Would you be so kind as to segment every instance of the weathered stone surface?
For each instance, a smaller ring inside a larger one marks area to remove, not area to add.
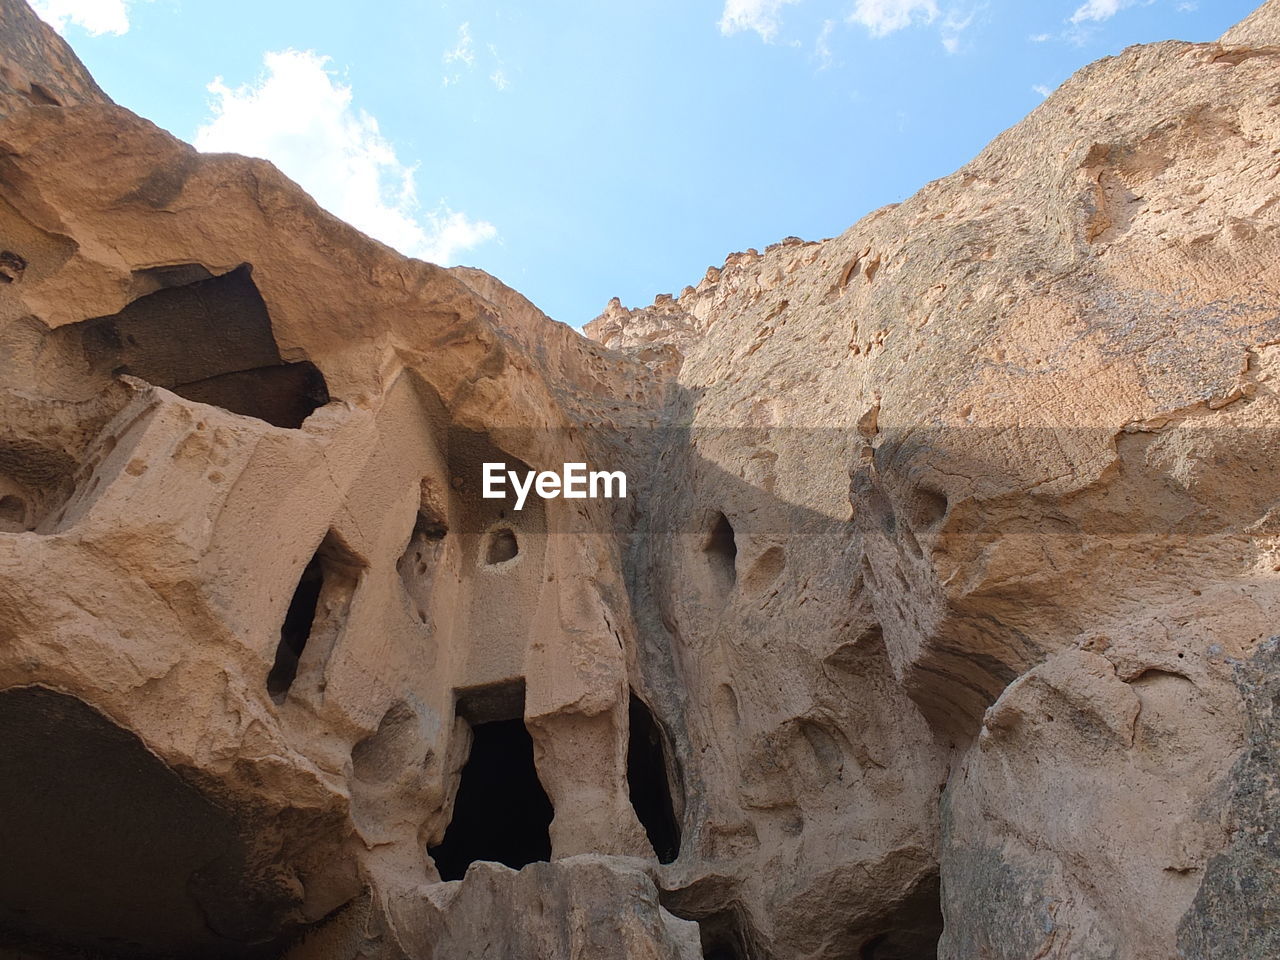
[[[581,337],[484,272],[408,261],[326,214],[267,162],[198,153],[103,97],[63,43],[15,0],[0,3],[0,507],[0,955],[349,958],[618,957],[725,960],[1264,956],[1276,889],[1267,793],[1275,776],[1269,701],[1279,607],[1280,206],[1276,174],[1280,61],[1274,0],[1217,44],[1139,46],[1085,69],[965,168],[829,240],[738,253],[679,295],[633,311],[614,301]],[[575,460],[629,474],[628,500],[497,502],[479,496],[482,462],[547,469]],[[135,849],[124,884],[100,880]]]
[[[394,950],[408,956],[458,960],[539,957],[591,960],[606,957],[621,960],[703,960],[698,924],[676,918],[659,905],[657,888],[637,864],[592,855],[530,865],[519,872],[487,861],[472,868],[463,880],[425,886],[385,905],[388,912],[399,919],[389,925],[363,900],[307,935],[287,953],[286,960],[324,960],[336,956],[385,956],[394,936]]]
[[[0,0],[0,118],[31,106],[63,106],[84,102],[110,103],[108,99],[67,44],[39,19],[23,0]]]
[[[1280,4],[1273,0],[1268,0],[1260,8],[1234,28],[1228,31],[1222,38],[1223,44],[1236,45],[1265,46],[1280,45]]]
[[[1260,646],[1248,661],[1235,664],[1236,676],[1249,716],[1247,743],[1231,777],[1231,794],[1224,824],[1230,835],[1230,845],[1207,865],[1193,904],[1183,918],[1178,933],[1179,956],[1197,960],[1220,956],[1272,956],[1280,954],[1280,815],[1275,804],[1280,785],[1280,718],[1275,714],[1280,700],[1280,638],[1273,637]]]

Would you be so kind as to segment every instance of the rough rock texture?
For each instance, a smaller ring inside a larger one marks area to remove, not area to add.
[[[581,337],[484,272],[408,261],[329,216],[266,162],[199,153],[104,98],[63,43],[17,0],[0,0],[0,957],[615,958],[726,960],[1260,957],[1274,951],[1275,650],[1265,641],[1280,621],[1280,404],[1273,389],[1280,364],[1280,0],[1215,43],[1139,46],[1085,69],[965,168],[829,240],[738,253],[679,295],[633,311],[614,301]],[[547,469],[575,460],[629,474],[627,500],[533,500],[524,510],[480,496],[480,464],[495,460]]]

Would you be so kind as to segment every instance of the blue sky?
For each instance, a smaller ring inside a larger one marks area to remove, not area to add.
[[[63,32],[109,96],[201,148],[234,150],[270,158],[332,211],[410,255],[482,267],[523,292],[555,319],[577,326],[593,318],[613,295],[634,307],[694,282],[732,251],[764,246],[790,235],[813,239],[839,234],[864,214],[956,169],[1082,65],[1132,44],[1167,39],[1212,40],[1261,0],[697,0],[486,2],[482,0],[307,0],[36,0],[37,9]]]

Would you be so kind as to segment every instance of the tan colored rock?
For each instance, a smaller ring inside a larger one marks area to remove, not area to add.
[[[1273,0],[1267,0],[1255,12],[1223,36],[1222,41],[1224,45],[1273,46],[1280,45],[1280,4]]]
[[[98,86],[67,44],[42,22],[26,4],[15,0],[5,0],[0,6],[0,32],[3,36],[3,65],[0,69],[0,118],[32,106],[66,106],[77,103],[111,103],[109,99]]]
[[[16,0],[0,0],[0,879],[0,956],[141,955],[442,960],[502,956],[758,959],[1268,956],[1280,854],[1263,797],[1276,778],[1270,695],[1280,598],[1280,405],[1274,391],[1280,336],[1275,0],[1217,43],[1140,46],[1085,69],[969,165],[829,240],[735,253],[696,284],[636,311],[614,301],[581,337],[484,272],[409,261],[329,216],[267,162],[195,151],[104,98],[63,43]],[[573,460],[628,472],[627,500],[533,500],[525,510],[480,496],[481,463],[548,469]]]

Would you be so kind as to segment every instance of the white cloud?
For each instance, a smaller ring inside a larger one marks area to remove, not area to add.
[[[971,26],[977,14],[986,4],[972,5],[966,14],[954,6],[949,6],[944,17],[938,0],[852,0],[852,8],[844,18],[848,23],[862,26],[875,38],[880,38],[914,25],[927,26],[937,23],[943,46],[950,54],[960,51],[962,34]],[[719,22],[720,31],[727,35],[742,31],[754,31],[766,42],[773,42],[780,28],[783,6],[800,2],[800,0],[725,0],[722,16]],[[825,18],[814,45],[814,58],[818,61],[820,71],[835,62],[831,40],[837,21]],[[799,41],[793,41],[791,46],[800,46]],[[828,7],[835,4],[827,0]]]
[[[962,16],[954,10],[948,12],[941,27],[942,43],[946,51],[951,54],[957,53],[960,48],[961,34],[971,26],[976,15],[974,11]]]
[[[835,21],[829,19],[824,21],[820,32],[815,42],[814,56],[819,62],[818,70],[824,70],[830,67],[833,61],[833,54],[830,44],[830,38],[835,26]]]
[[[459,25],[457,42],[453,48],[445,51],[442,58],[444,64],[459,62],[470,68],[474,65],[474,50],[468,21]]]
[[[498,52],[497,47],[491,43],[487,45],[489,53],[496,63],[496,67],[493,73],[488,77],[498,91],[505,91],[510,85],[510,80],[505,69],[505,64]]]
[[[1052,91],[1047,85],[1041,84],[1037,84],[1032,87],[1033,92],[1039,94],[1042,98],[1046,98],[1051,95]]]
[[[59,33],[64,35],[69,24],[78,25],[92,35],[97,36],[105,34],[123,35],[129,28],[128,7],[131,0],[31,0],[32,9]]]
[[[354,107],[351,88],[339,82],[327,67],[328,60],[313,53],[290,50],[265,53],[266,74],[256,83],[230,89],[219,77],[210,84],[213,116],[197,130],[194,143],[202,151],[237,152],[270,160],[312,194],[318,203],[361,230],[408,255],[441,263],[452,263],[458,254],[498,235],[492,223],[472,220],[441,201],[433,212],[420,213],[416,196],[416,169],[403,164],[371,115]]]
[[[1040,33],[1032,35],[1028,38],[1030,42],[1038,44],[1047,42],[1052,39],[1052,34],[1048,33]]]
[[[799,2],[797,0],[725,0],[722,16],[719,22],[719,30],[726,35],[747,30],[754,30],[765,42],[770,42],[776,34],[780,23],[781,8],[786,4]]]
[[[1109,19],[1115,15],[1122,9],[1133,5],[1139,0],[1090,0],[1077,9],[1070,19],[1070,23],[1077,24],[1088,21],[1102,22]]]
[[[470,32],[469,22],[463,22],[458,29],[457,43],[451,48],[446,50],[442,56],[442,62],[447,68],[454,64],[463,67],[469,70],[473,68],[475,63],[475,57],[473,44]],[[455,68],[454,72],[445,74],[442,79],[442,85],[446,87],[459,83],[463,75]]]
[[[938,17],[939,11],[935,0],[856,0],[854,8],[849,17],[850,21],[865,26],[874,37],[882,37],[909,26],[914,22],[931,23]]]

